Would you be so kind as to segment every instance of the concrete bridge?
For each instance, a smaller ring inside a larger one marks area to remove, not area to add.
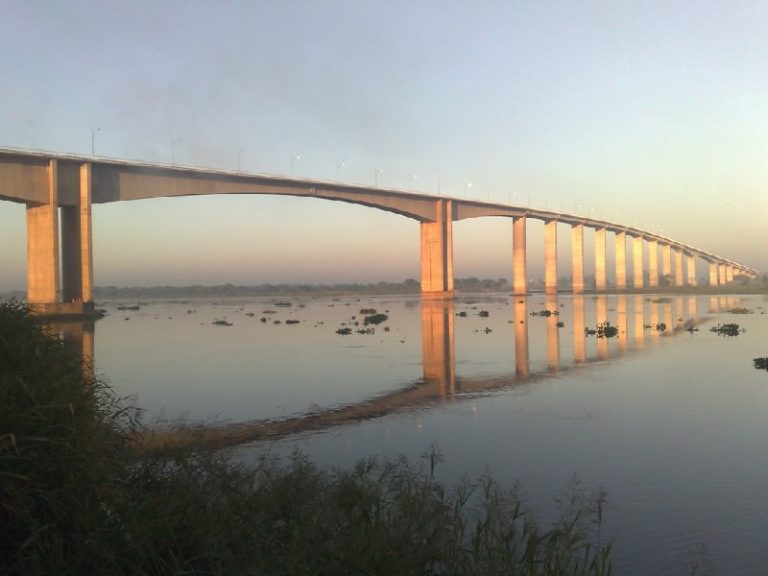
[[[572,265],[572,291],[577,294],[584,291],[584,228],[595,229],[595,291],[607,291],[607,242],[611,233],[615,244],[615,286],[617,290],[627,290],[626,242],[631,238],[633,289],[658,288],[662,277],[672,278],[675,286],[696,285],[696,258],[702,259],[709,265],[709,284],[715,286],[732,281],[735,275],[756,276],[756,269],[654,233],[608,221],[559,212],[335,182],[81,156],[0,148],[0,200],[27,204],[27,300],[43,313],[79,314],[92,309],[93,266],[92,251],[92,204],[162,197],[225,194],[260,194],[314,197],[363,205],[396,213],[419,222],[421,233],[421,288],[424,298],[450,298],[453,294],[452,222],[464,219],[493,216],[507,217],[512,220],[513,242],[513,287],[515,294],[527,293],[526,221],[531,218],[544,221],[545,261],[545,290],[557,292],[557,223],[567,224],[571,229]],[[647,244],[647,269],[643,256]]]

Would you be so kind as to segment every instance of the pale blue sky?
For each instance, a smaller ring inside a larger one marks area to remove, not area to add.
[[[286,174],[296,154],[295,175],[333,179],[342,161],[341,179],[372,184],[375,170],[381,167],[380,185],[436,192],[439,179],[444,193],[575,211],[646,228],[768,271],[768,32],[768,2],[418,2],[414,1],[130,2],[45,2],[0,0],[0,145],[88,154],[94,125],[97,155],[168,163],[174,138],[177,163],[234,169],[239,148],[242,170]],[[328,202],[262,197],[218,198],[214,197],[113,204],[94,207],[96,285],[400,280],[418,275],[418,225],[405,218],[369,209]],[[458,222],[455,227],[456,276],[510,276],[511,224],[506,220]],[[25,287],[25,227],[23,206],[0,201],[0,290]],[[531,276],[540,276],[541,228],[530,223]],[[561,229],[563,273],[568,274],[566,229]]]

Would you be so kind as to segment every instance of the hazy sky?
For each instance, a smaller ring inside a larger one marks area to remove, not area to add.
[[[0,0],[0,146],[89,154],[94,126],[96,155],[169,163],[174,139],[177,163],[235,169],[238,150],[243,171],[288,174],[293,156],[296,176],[336,179],[338,164],[342,180],[372,184],[378,168],[380,186],[407,188],[448,194],[574,211],[648,229],[767,271],[768,265],[768,2],[616,2],[286,1],[117,2]],[[245,196],[147,200],[94,206],[95,281],[97,285],[361,281],[418,277],[418,224],[378,210],[315,200]],[[456,276],[511,276],[511,223],[500,218],[455,223]],[[0,201],[0,290],[24,287],[26,250],[24,205]],[[542,226],[529,224],[531,277],[540,275]],[[562,272],[568,275],[566,229],[560,229]]]

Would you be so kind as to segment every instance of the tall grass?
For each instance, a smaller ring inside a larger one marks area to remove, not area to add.
[[[610,545],[601,543],[603,493],[589,500],[574,490],[559,521],[543,529],[537,525],[514,491],[504,489],[488,476],[448,487],[435,478],[440,452],[433,448],[422,461],[366,459],[347,469],[321,469],[299,453],[283,461],[266,456],[253,466],[236,465],[222,452],[192,447],[136,454],[127,447],[126,437],[141,433],[133,410],[124,408],[105,384],[92,377],[81,361],[44,333],[21,304],[0,302],[0,571],[4,574],[224,574],[315,575],[374,574],[433,575],[496,574],[547,575],[609,574]]]

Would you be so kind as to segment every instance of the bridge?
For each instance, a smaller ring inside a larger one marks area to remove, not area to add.
[[[627,241],[631,241],[632,289],[658,288],[661,278],[671,278],[675,286],[696,285],[696,258],[703,259],[708,266],[711,287],[731,282],[736,275],[757,277],[757,269],[642,229],[579,215],[497,203],[477,201],[337,182],[54,153],[0,148],[0,199],[26,204],[27,236],[27,301],[42,313],[81,314],[93,310],[92,204],[164,197],[227,194],[261,194],[319,198],[356,204],[392,212],[417,221],[420,227],[420,279],[423,298],[451,298],[454,293],[452,223],[463,219],[485,217],[507,217],[512,220],[513,242],[513,293],[522,295],[528,291],[526,225],[528,218],[544,221],[545,292],[557,292],[557,223],[570,225],[572,290],[575,294],[584,293],[584,228],[594,228],[595,290],[601,292],[607,291],[607,242],[611,233],[614,243],[615,290],[626,290],[628,265],[626,255]]]

